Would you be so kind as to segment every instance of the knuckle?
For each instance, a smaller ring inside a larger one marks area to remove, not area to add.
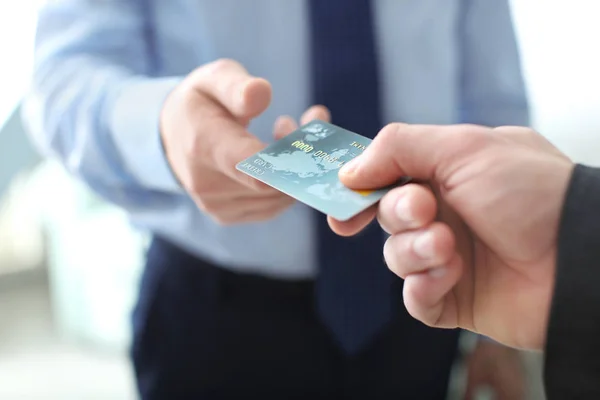
[[[377,215],[377,221],[381,228],[384,232],[391,235],[393,233],[393,229],[391,229],[386,218],[382,215],[380,211],[379,211]]]
[[[190,161],[205,160],[208,155],[209,155],[210,151],[209,147],[204,142],[200,133],[196,131],[192,134],[187,146],[186,146],[184,151],[186,156]]]
[[[212,220],[221,226],[229,226],[233,225],[237,222],[235,218],[227,216],[220,215],[216,214],[218,215],[211,215]]]
[[[190,162],[196,163],[200,160],[204,160],[204,158],[211,149],[210,143],[207,143],[207,138],[199,122],[201,120],[205,120],[205,116],[197,99],[191,100],[185,100],[184,109],[179,127],[178,138],[182,144],[184,154]]]
[[[204,105],[203,100],[204,99],[197,89],[191,82],[185,82],[179,90],[178,97],[179,105],[182,111],[180,115],[184,118],[184,122],[190,122],[198,119],[198,113],[202,110]]]
[[[234,60],[229,58],[220,58],[203,65],[194,70],[189,76],[190,85],[195,89],[200,88],[204,90],[210,87],[214,87],[215,84],[219,85],[219,80],[223,75],[227,75],[234,71],[239,70],[243,68],[241,64]]]
[[[453,127],[453,134],[457,136],[460,140],[458,141],[468,145],[477,145],[485,142],[490,136],[484,133],[486,129],[476,125],[468,124],[461,124]]]
[[[392,236],[385,241],[383,250],[384,258],[386,262],[388,269],[394,273],[402,278],[404,278],[398,269],[397,264],[397,260],[394,243],[393,244]]]
[[[407,311],[414,318],[420,321],[424,324],[430,327],[435,327],[436,325],[437,319],[428,311],[428,307],[424,304],[422,300],[415,291],[414,285],[405,283],[403,290],[404,299]]]
[[[185,111],[190,112],[188,111],[192,110],[198,99],[198,93],[197,88],[195,83],[194,74],[185,79],[178,85],[173,94],[176,94],[179,104],[183,106]]]
[[[446,136],[447,140],[440,144],[440,148],[448,149],[449,153],[456,154],[473,153],[489,145],[494,136],[489,135],[489,131],[482,127],[474,125],[465,124],[453,126]]]
[[[419,256],[414,253],[411,243],[413,239],[411,233],[403,233],[399,234],[394,234],[387,239],[384,245],[383,254],[389,269],[404,280],[410,274],[420,270],[422,262]]]
[[[204,196],[200,195],[195,198],[195,201],[199,209],[203,212],[209,215],[213,218],[219,218],[222,213],[222,208],[220,202],[213,200],[209,198],[208,199]]]
[[[275,218],[281,214],[282,210],[278,210],[276,211],[270,211],[262,213],[258,215],[253,216],[253,222],[267,221],[271,220]]]
[[[409,314],[414,318],[420,321],[425,325],[431,328],[436,328],[438,324],[437,323],[437,319],[435,318],[424,310],[422,310],[416,307],[411,307],[411,310],[409,310]]]
[[[395,141],[397,136],[400,131],[405,125],[406,124],[398,123],[390,123],[385,126],[380,132],[377,136],[379,136],[381,141],[385,141],[386,142],[391,141]]]
[[[269,200],[265,201],[258,208],[257,206],[257,211],[249,215],[253,220],[258,221],[270,220],[280,215],[288,209],[293,203],[295,200],[283,195],[275,200]]]
[[[202,165],[213,159],[214,153],[218,150],[218,146],[210,133],[206,131],[206,128],[193,126],[189,126],[189,133],[185,145],[184,152],[190,163],[194,165]]]
[[[237,68],[241,65],[238,62],[230,58],[219,58],[206,66],[206,71],[211,75],[217,75],[224,72],[232,69],[233,68]]]
[[[321,104],[311,106],[308,110],[306,110],[301,119],[301,125],[310,121],[307,119],[319,119],[330,122],[331,116],[330,110],[326,106]]]
[[[404,211],[404,207],[398,208],[398,205],[402,199],[400,195],[402,193],[399,189],[388,193],[388,195],[383,197],[378,208],[377,215],[378,222],[380,223],[382,228],[388,233],[393,234],[399,233],[406,225],[401,218],[405,215],[399,215],[398,211]],[[404,195],[404,200],[405,202],[408,196]]]
[[[210,214],[216,217],[220,217],[220,214],[221,208],[217,202],[207,201],[203,204],[205,204],[205,211]]]
[[[265,183],[258,180],[250,176],[245,175],[240,172],[237,172],[237,176],[239,177],[239,182],[242,187],[252,194],[269,195],[272,193],[277,193],[275,189]],[[235,168],[235,165],[231,168]]]
[[[196,205],[202,212],[210,214],[208,211],[209,209],[209,207],[207,207],[207,203],[203,199],[201,196],[194,196],[194,198]]]
[[[204,196],[206,187],[202,179],[192,179],[189,183],[187,188],[189,192],[193,193],[192,194],[200,199],[200,201],[204,202],[203,198]]]
[[[267,211],[266,213],[269,218],[273,218],[278,216],[282,214],[284,212],[290,207],[292,203],[285,201],[287,202],[282,202],[282,203],[275,207],[270,207]]]
[[[236,182],[240,187],[242,189],[250,194],[256,194],[265,193],[272,189],[266,184],[252,177],[241,172],[236,170],[236,166],[237,162],[227,163],[221,164],[221,169],[234,171]]]
[[[331,112],[328,107],[327,107],[324,105],[320,105],[319,108],[320,111],[323,115],[323,117],[326,121],[330,121],[331,119]]]
[[[491,129],[495,132],[502,133],[510,132],[511,133],[528,134],[528,135],[537,133],[535,130],[529,127],[522,126],[508,125],[500,125],[502,126],[497,126]]]

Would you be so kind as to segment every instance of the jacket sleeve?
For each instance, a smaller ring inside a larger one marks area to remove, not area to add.
[[[558,247],[556,281],[550,315],[546,345],[545,374],[545,383],[549,400],[556,399],[600,399],[600,193],[600,169],[577,165],[574,170],[565,201],[558,239]]]

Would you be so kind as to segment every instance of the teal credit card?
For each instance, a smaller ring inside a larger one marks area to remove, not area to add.
[[[338,171],[346,163],[362,153],[373,140],[334,125],[318,120],[314,120],[263,150],[237,164],[237,169],[319,211],[341,221],[348,220],[378,202],[389,190],[410,181],[410,177],[403,177],[396,184],[378,190],[358,191],[352,190],[343,185],[338,178]]]

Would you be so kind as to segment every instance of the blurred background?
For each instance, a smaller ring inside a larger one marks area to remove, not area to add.
[[[127,357],[129,338],[129,316],[134,300],[146,238],[129,226],[123,213],[98,199],[84,187],[69,177],[59,165],[39,159],[23,131],[19,113],[20,101],[27,87],[32,65],[32,52],[38,0],[0,1],[0,196],[0,399],[104,399],[127,400],[136,398]],[[597,39],[600,35],[600,2],[593,0],[512,0],[513,8],[533,112],[534,126],[576,161],[600,166],[600,56],[597,51]],[[531,399],[543,399],[540,383],[540,356],[523,355],[527,362]],[[458,365],[450,398],[459,396],[462,376]]]

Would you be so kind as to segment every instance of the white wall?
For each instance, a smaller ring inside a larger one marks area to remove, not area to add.
[[[19,104],[28,84],[32,69],[33,55],[33,47],[36,17],[36,8],[41,0],[22,0],[16,1],[0,0],[0,197],[1,199],[13,176],[21,171],[34,165],[39,159],[37,153],[33,151],[28,139],[23,132],[20,117],[17,113]]]
[[[23,93],[27,87],[32,69],[36,16],[36,10],[42,0],[18,0],[14,1],[0,0],[0,52],[1,56],[0,61],[0,127],[7,120],[19,103]]]
[[[533,106],[534,126],[576,161],[600,166],[600,0],[512,0],[517,29],[521,42],[524,66]]]

